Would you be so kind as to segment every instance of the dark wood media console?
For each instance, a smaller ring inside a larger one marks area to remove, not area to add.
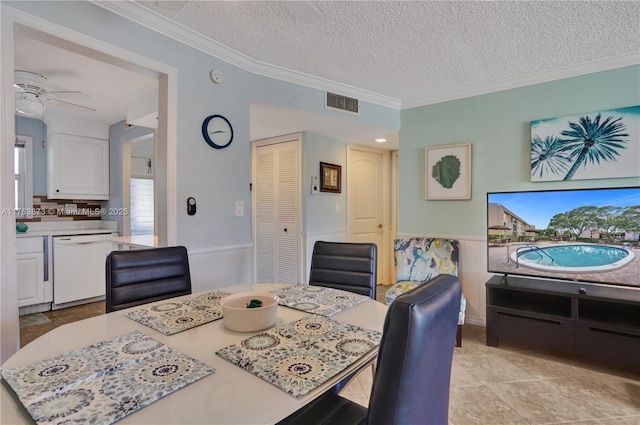
[[[616,362],[640,369],[640,288],[613,286],[576,282],[531,279],[513,276],[494,276],[486,282],[486,327],[487,345],[498,346],[500,339],[504,338],[545,347]]]

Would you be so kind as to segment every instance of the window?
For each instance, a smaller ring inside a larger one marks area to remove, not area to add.
[[[130,178],[130,219],[131,235],[154,235],[154,179]]]
[[[14,153],[15,194],[16,217],[28,218],[32,217],[33,198],[32,143],[32,138],[27,136],[17,136],[15,140]]]

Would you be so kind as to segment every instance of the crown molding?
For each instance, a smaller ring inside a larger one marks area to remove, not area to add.
[[[459,90],[448,92],[413,100],[403,101],[401,109],[406,109],[429,105],[507,90],[568,78],[640,64],[640,52],[633,52],[625,54],[619,55],[580,64],[567,66],[526,76]]]
[[[285,81],[320,90],[333,92],[383,106],[400,110],[401,100],[330,80],[295,71],[256,60],[217,41],[204,36],[181,24],[173,21],[154,11],[134,2],[126,1],[89,0],[94,4],[145,27],[185,44],[204,53],[211,55],[240,68],[252,73]]]

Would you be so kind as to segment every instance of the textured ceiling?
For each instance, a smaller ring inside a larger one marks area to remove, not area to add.
[[[601,60],[624,57],[634,63],[640,62],[640,1],[490,1],[324,1],[302,2],[316,7],[321,16],[307,22],[291,10],[290,3],[278,1],[207,1],[163,2],[140,1],[136,3],[257,61],[382,95],[401,101],[403,105],[425,103],[430,99],[450,93],[469,91],[482,87]]]

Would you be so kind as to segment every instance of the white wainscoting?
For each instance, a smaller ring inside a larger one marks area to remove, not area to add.
[[[344,242],[348,242],[348,234],[347,229],[337,229],[332,231],[316,231],[307,233],[303,235],[304,241],[304,246],[306,247],[304,267],[306,271],[304,284],[307,284],[309,280],[311,261],[314,245],[316,241]]]
[[[415,234],[399,234],[398,237],[418,237],[439,238],[455,240],[459,242],[460,253],[459,262],[459,280],[461,281],[463,292],[467,301],[466,316],[465,323],[483,326],[486,326],[486,296],[485,283],[492,275],[487,272],[487,242],[486,238],[466,236],[437,235]]]
[[[188,250],[189,262],[192,285],[192,292],[195,293],[214,290],[223,287],[232,285],[253,283],[252,270],[253,270],[252,259],[252,244],[216,247],[200,249],[192,249]]]

